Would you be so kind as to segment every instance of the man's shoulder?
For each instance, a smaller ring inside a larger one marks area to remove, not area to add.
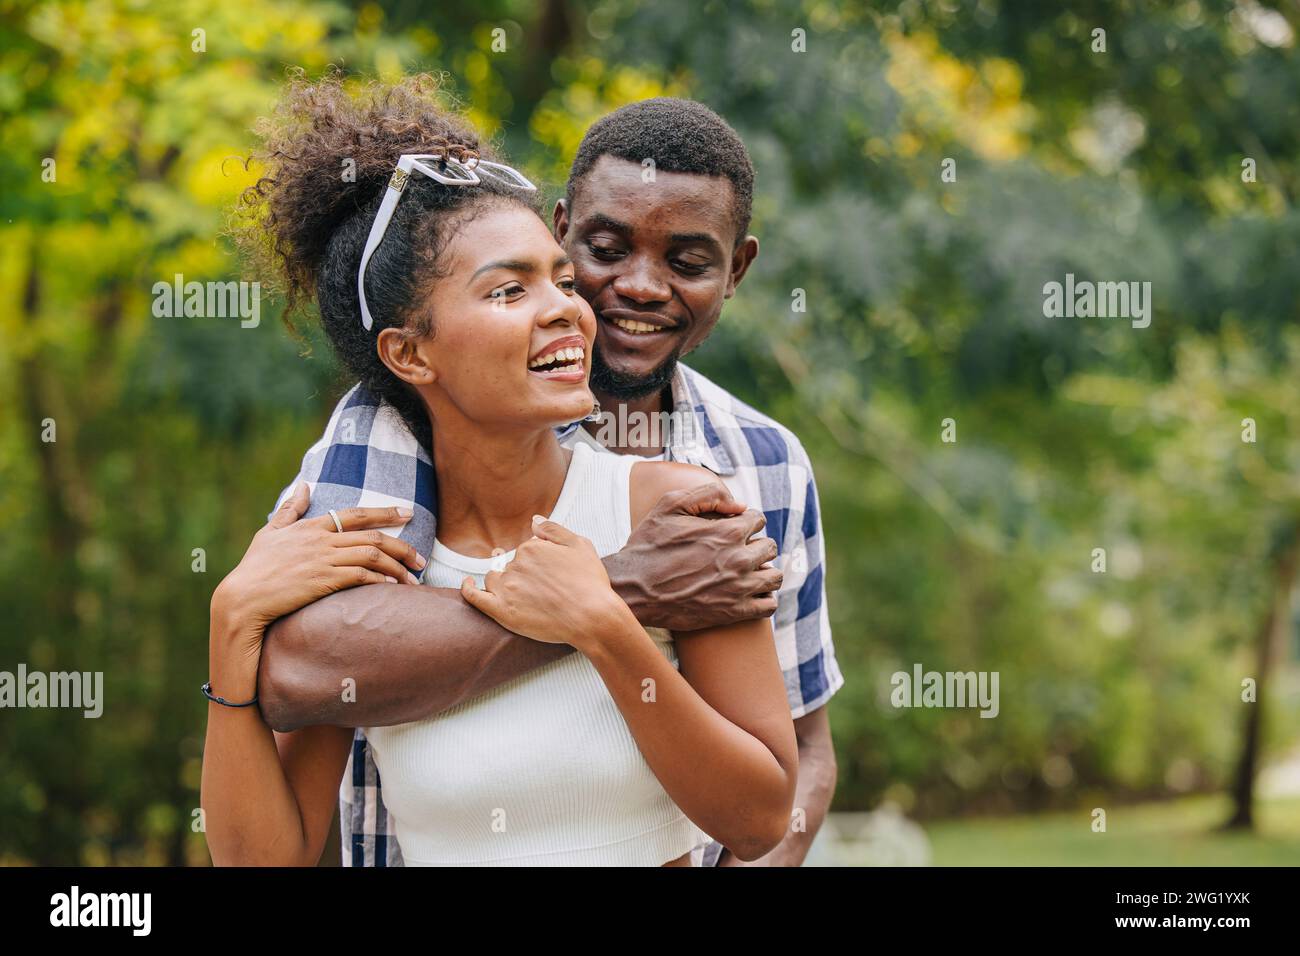
[[[755,466],[786,464],[811,468],[808,456],[800,440],[792,430],[772,417],[756,409],[701,373],[683,364],[681,368],[691,388],[698,412],[702,407],[718,439],[737,462],[748,464],[751,460]]]

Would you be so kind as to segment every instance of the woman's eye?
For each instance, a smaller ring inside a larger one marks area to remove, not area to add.
[[[700,275],[708,269],[708,263],[702,263],[688,262],[681,260],[676,260],[672,263],[677,269],[691,275]]]
[[[576,290],[576,283],[574,278],[562,278],[557,283],[558,287],[567,294],[573,294]]]
[[[516,283],[508,286],[499,288],[494,290],[489,294],[489,298],[499,300],[506,300],[511,299],[524,292],[523,286]]]

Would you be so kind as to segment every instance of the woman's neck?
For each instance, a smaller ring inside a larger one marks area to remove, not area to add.
[[[435,418],[432,453],[437,483],[438,512],[437,537],[444,546],[468,556],[487,557],[497,548],[511,550],[530,537],[532,515],[549,515],[560,495],[567,473],[570,452],[561,447],[552,430],[489,428],[450,416]]]

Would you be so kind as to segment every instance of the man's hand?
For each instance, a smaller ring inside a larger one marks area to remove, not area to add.
[[[721,484],[708,484],[695,489],[665,494],[632,533],[623,550],[603,560],[612,585],[642,625],[678,631],[690,631],[771,616],[777,608],[775,593],[783,581],[782,571],[768,566],[777,556],[776,542],[766,537],[753,538],[765,527],[765,516],[736,502]]]

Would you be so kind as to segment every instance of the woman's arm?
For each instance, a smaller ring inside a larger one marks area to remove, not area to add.
[[[788,827],[797,777],[797,746],[769,622],[762,620],[697,631],[678,645],[680,672],[668,661],[611,588],[590,542],[555,523],[537,519],[533,527],[537,537],[523,544],[506,570],[489,574],[481,590],[468,578],[461,587],[466,600],[517,633],[547,642],[566,641],[588,656],[601,675],[643,755],[667,792],[690,819],[742,859],[755,859],[778,845]],[[632,470],[632,519],[638,522],[663,492],[717,480],[703,470],[678,464],[638,463]]]
[[[774,835],[766,844],[748,847],[734,845],[703,821],[691,818],[741,860],[757,859],[773,849],[787,834],[798,776],[798,746],[770,621],[765,618],[681,634],[674,632],[681,676],[712,710],[751,740],[745,746],[761,745],[782,773],[764,776],[773,783],[775,800],[782,808]],[[634,526],[645,518],[657,496],[679,489],[713,485],[725,488],[709,471],[687,464],[646,462],[635,465],[631,472],[631,515]],[[718,789],[708,797],[711,804],[724,806],[729,799],[732,806],[726,817],[742,819],[763,805],[754,791]]]
[[[274,735],[255,706],[233,708],[210,702],[202,772],[201,793],[206,839],[216,865],[315,865],[323,851],[339,782],[347,759],[352,730],[334,727],[316,727],[290,734]],[[238,703],[255,698],[261,645],[267,623],[336,590],[408,576],[400,561],[412,559],[407,545],[384,534],[378,542],[365,530],[400,524],[409,518],[393,509],[352,509],[338,513],[345,530],[340,534],[329,516],[298,523],[309,501],[304,484],[257,534],[241,562],[217,587],[211,606],[209,671],[213,694]]]
[[[313,727],[288,734],[274,734],[262,719],[257,707],[231,708],[210,702],[202,769],[201,798],[208,846],[214,865],[314,866],[324,848],[353,734],[351,729],[326,726]],[[236,622],[221,622],[214,607],[210,651],[210,673],[214,692],[230,700],[250,700],[256,691],[256,667],[240,662],[244,647],[256,639]]]
[[[699,632],[679,646],[681,672],[674,668],[639,625],[624,626],[580,647],[597,668],[630,728],[640,750],[669,795],[690,819],[742,860],[755,860],[778,846],[788,828],[798,772],[797,748],[769,625],[761,621],[762,628],[748,623]]]

